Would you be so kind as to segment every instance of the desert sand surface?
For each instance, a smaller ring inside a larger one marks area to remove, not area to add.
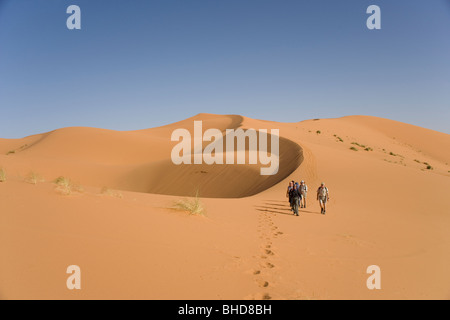
[[[0,299],[450,299],[450,165],[450,135],[390,120],[365,116],[354,116],[283,123],[252,119],[241,116],[200,114],[195,117],[162,127],[127,132],[81,127],[64,128],[20,139],[0,139],[0,166],[6,174],[6,181],[0,183]],[[173,165],[170,156],[175,143],[169,140],[174,129],[185,128],[192,132],[194,120],[203,120],[203,129],[280,129],[280,170],[275,176],[260,176],[259,165]],[[299,218],[291,214],[285,194],[289,180],[305,180],[309,188],[307,209],[301,209]],[[206,211],[205,217],[174,209],[174,202],[194,195],[198,191]],[[81,269],[82,290],[68,290],[66,267],[77,264]],[[322,181],[326,183],[331,197],[326,215],[321,215],[315,192]],[[366,268],[377,264],[381,269],[381,290],[368,290]],[[53,182],[60,176],[71,180],[70,191],[63,190]]]

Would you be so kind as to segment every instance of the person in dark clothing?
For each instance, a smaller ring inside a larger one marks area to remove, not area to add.
[[[301,193],[297,185],[295,183],[290,191],[289,195],[292,200],[291,201],[291,205],[295,215],[298,216],[299,216],[299,205],[301,197]]]
[[[291,181],[289,184],[288,189],[287,187],[286,197],[288,197],[288,200],[290,204],[291,208],[292,212],[293,211],[292,200],[291,196],[291,192],[294,186],[294,181]]]

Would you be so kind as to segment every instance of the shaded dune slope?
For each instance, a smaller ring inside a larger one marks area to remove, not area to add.
[[[195,165],[189,165],[185,164],[175,165],[169,160],[142,166],[122,177],[123,181],[133,181],[133,185],[124,185],[125,189],[129,190],[152,193],[172,195],[195,196],[197,190],[201,197],[225,198],[239,198],[254,195],[270,188],[290,175],[303,162],[303,155],[302,148],[290,140],[280,137],[279,172],[274,175],[260,175],[260,165],[237,164],[209,165],[205,164]]]

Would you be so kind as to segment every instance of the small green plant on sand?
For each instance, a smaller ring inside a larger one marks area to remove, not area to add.
[[[351,147],[350,150],[357,151],[358,151],[358,149],[354,147]]]
[[[0,168],[0,182],[6,182],[6,172],[4,168]]]
[[[318,130],[317,129],[316,134],[320,135],[318,134],[321,134],[321,132],[322,131]]]
[[[15,154],[15,150],[11,150],[7,152],[6,155]]]
[[[358,143],[357,142],[353,142],[350,144],[356,145],[362,148],[366,148],[366,146]]]
[[[175,202],[174,208],[178,210],[189,212],[189,214],[194,215],[206,215],[206,212],[201,201],[199,197],[199,193],[197,190],[196,195],[193,199],[185,199]]]

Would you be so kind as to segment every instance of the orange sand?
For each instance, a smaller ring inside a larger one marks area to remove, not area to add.
[[[21,139],[0,139],[0,165],[6,172],[8,181],[0,183],[0,299],[349,299],[450,299],[450,208],[449,189],[450,135],[385,119],[361,116],[284,123],[256,120],[243,117],[200,114],[195,117],[163,127],[126,132],[89,128],[66,128]],[[194,120],[203,120],[203,129],[218,128],[223,131],[228,128],[280,129],[280,172],[274,176],[261,176],[256,165],[173,165],[170,159],[171,148],[177,143],[169,141],[172,130],[179,128],[192,129]],[[285,194],[287,183],[292,180],[305,180],[309,187],[308,206],[298,217],[291,215]],[[184,196],[193,196],[198,188],[207,212],[206,216],[194,216],[173,209],[174,202]],[[82,274],[82,290],[66,289],[66,267],[74,264],[80,266]],[[321,181],[327,182],[331,198],[326,216],[322,215],[314,193]],[[370,291],[366,288],[367,266],[380,265],[382,289]],[[65,176],[84,188],[67,195],[59,193],[52,181],[59,176]],[[104,187],[119,191],[108,195],[101,192]],[[38,177],[35,184],[29,182],[31,171]],[[369,147],[374,151],[367,151],[351,142]],[[425,162],[433,167],[427,171]]]

